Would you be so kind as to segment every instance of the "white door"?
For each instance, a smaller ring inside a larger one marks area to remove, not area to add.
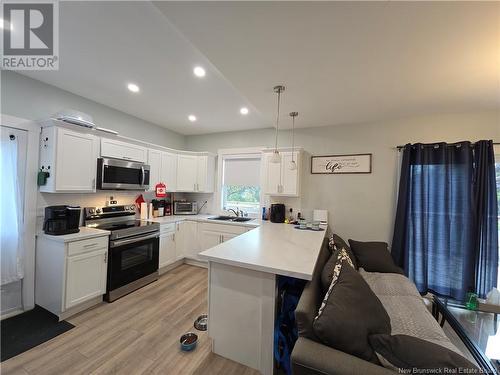
[[[162,156],[162,152],[157,150],[148,150],[148,164],[150,167],[150,190],[154,190],[157,183],[161,182]]]
[[[96,173],[96,169],[98,149],[98,138],[92,135],[75,132],[65,129],[59,128],[57,134],[56,175],[56,191],[91,192],[95,192]]]
[[[296,152],[293,153],[293,157],[298,167],[292,171],[289,166],[292,159],[292,152],[286,152],[282,154],[282,169],[281,167],[282,175],[281,180],[282,182],[281,193],[288,195],[298,195],[299,191],[298,183],[299,183],[298,177],[299,167],[300,169],[299,162],[297,159],[298,153]]]
[[[0,136],[3,144],[12,142],[16,143],[12,149],[16,155],[12,155],[17,161],[16,166],[12,171],[9,167],[4,169],[3,159],[0,169],[2,176],[6,173],[12,173],[17,174],[17,178],[19,191],[19,195],[21,198],[18,202],[20,206],[17,211],[22,215],[21,219],[24,224],[25,179],[26,177],[27,136],[27,132],[24,130],[16,129],[4,126],[1,126]],[[0,314],[3,316],[12,312],[23,308],[22,301],[22,280],[5,283],[0,289],[0,305],[1,309]],[[6,213],[10,212],[8,207],[4,207],[4,203],[12,203],[14,200],[6,190],[5,184],[0,189],[2,193],[0,200],[3,198],[9,201],[0,203],[0,210]],[[2,262],[7,262],[6,257],[16,257],[15,253],[9,251],[6,255],[2,250]],[[0,246],[4,251],[7,250],[2,238]],[[17,264],[17,259],[8,259],[13,264]],[[7,220],[13,220],[10,214]],[[21,228],[21,232],[24,232],[24,228]],[[8,151],[5,148],[4,152]]]
[[[175,231],[170,233],[162,234],[159,241],[159,268],[163,267],[172,263],[176,260],[176,252]]]
[[[198,156],[197,159],[197,174],[196,191],[204,192],[209,190],[207,185],[208,183],[207,179],[208,177],[208,157],[206,156]]]
[[[218,245],[222,242],[222,236],[220,232],[216,232],[207,230],[201,230],[200,237],[200,251],[204,251]]]
[[[106,290],[107,260],[107,249],[100,250],[73,256],[67,258],[66,277],[66,291],[65,308],[67,309],[93,298],[105,294]]]
[[[197,156],[191,155],[178,155],[177,160],[178,160],[177,167],[177,191],[196,191],[197,175],[197,166],[198,160]]]
[[[171,192],[175,192],[177,189],[177,155],[169,153],[163,152],[161,158],[161,181],[166,185],[167,191]]]
[[[265,167],[264,165],[265,171],[265,193],[270,194],[279,194],[281,189],[281,163],[270,163],[271,154],[266,154],[264,159]]]
[[[105,138],[101,138],[101,156],[127,160],[141,162],[147,162],[147,149],[143,147],[125,142]]]

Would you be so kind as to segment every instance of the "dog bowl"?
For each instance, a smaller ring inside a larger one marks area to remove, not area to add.
[[[191,332],[189,332],[181,336],[180,341],[181,350],[184,351],[191,351],[196,348],[198,337],[195,333]]]
[[[198,317],[194,323],[194,326],[197,330],[202,331],[206,331],[207,329],[208,319],[208,315],[204,314]]]

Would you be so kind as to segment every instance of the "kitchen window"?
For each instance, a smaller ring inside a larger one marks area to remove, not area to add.
[[[231,209],[235,210],[240,210],[252,217],[258,217],[260,210],[261,200],[260,167],[261,161],[260,154],[247,154],[245,155],[227,155],[223,156],[222,169],[221,198],[221,209],[226,211]]]

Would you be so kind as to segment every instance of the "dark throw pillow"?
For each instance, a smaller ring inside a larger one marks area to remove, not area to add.
[[[368,336],[372,334],[381,333],[389,334],[391,331],[390,318],[379,300],[359,273],[346,261],[341,260],[339,264],[340,270],[335,276],[316,317],[313,322],[313,330],[316,336],[326,345],[369,361],[378,363],[378,360],[368,341]]]
[[[340,250],[344,248],[350,257],[356,270],[358,269],[358,267],[355,256],[348,244],[339,236],[336,234],[332,234],[329,238],[329,248],[332,253],[332,255],[335,250]]]
[[[388,249],[388,244],[384,242],[362,242],[349,239],[349,243],[356,258],[358,267],[362,267],[365,271],[369,272],[392,273],[404,274],[403,270],[395,264]]]
[[[415,369],[437,370],[432,373],[470,373],[479,373],[477,367],[465,358],[457,353],[439,345],[412,336],[402,335],[375,334],[369,336],[369,341],[383,366],[397,371],[402,369],[411,370]]]

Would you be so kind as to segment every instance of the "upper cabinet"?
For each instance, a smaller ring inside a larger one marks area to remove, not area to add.
[[[40,148],[40,167],[45,171],[49,171],[49,176],[45,185],[40,186],[40,192],[79,192],[84,193],[95,192],[96,188],[96,169],[99,146],[99,138],[93,135],[78,132],[58,127],[53,126],[42,128]]]
[[[292,152],[280,152],[281,156],[281,163],[273,163],[270,161],[272,154],[270,153],[264,153],[263,162],[264,190],[265,194],[276,196],[300,196],[300,180],[302,165],[302,153],[296,150],[293,154],[293,159],[297,165],[296,169],[291,169],[290,164],[292,160]]]
[[[112,139],[101,138],[101,156],[105,157],[121,159],[146,163],[148,156],[147,149],[144,147]]]
[[[215,166],[215,157],[203,155],[187,155],[181,154],[177,156],[177,191],[186,192],[199,192],[212,193],[214,190]]]
[[[166,185],[167,191],[174,192],[177,190],[177,155],[171,153],[149,149],[148,152],[148,159],[147,163],[150,167],[150,190],[154,190],[157,183],[161,182]]]

